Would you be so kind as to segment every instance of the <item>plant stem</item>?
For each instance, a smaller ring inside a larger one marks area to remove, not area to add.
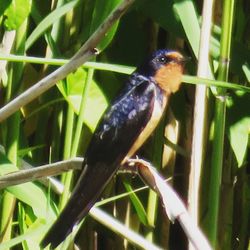
[[[83,117],[85,109],[86,100],[89,87],[92,80],[94,70],[90,68],[83,92],[81,104],[80,111],[74,135],[74,140],[72,145],[73,131],[73,124],[74,112],[71,106],[69,105],[68,104],[67,124],[65,140],[64,157],[64,159],[68,159],[68,158],[76,156],[77,151],[79,143],[81,132],[83,121]],[[64,185],[64,191],[61,197],[59,205],[59,209],[61,210],[67,202],[70,192],[73,174],[73,171],[69,171],[68,173],[62,175],[62,182]]]
[[[6,191],[1,202],[1,212],[0,231],[2,235],[2,240],[5,241],[9,240],[11,238],[12,224],[12,219],[15,206],[15,199],[13,195]],[[19,113],[16,113],[8,119],[7,123],[8,123],[7,145],[6,146],[7,151],[7,155],[11,162],[16,165],[17,163],[18,140],[19,136],[19,131],[20,117]]]
[[[72,136],[73,132],[74,120],[74,112],[72,107],[68,104],[66,127],[66,132],[65,136],[64,149],[63,158],[65,159],[69,159],[71,155]],[[62,209],[66,203],[70,192],[70,188],[71,180],[73,175],[73,171],[69,171],[68,173],[63,174],[61,179],[63,184],[64,184],[64,191],[61,196],[60,199],[59,206],[59,210],[63,210]]]
[[[18,148],[19,142],[20,120],[20,116],[19,112],[15,112],[7,121],[7,130],[6,149],[7,157],[13,164],[18,165]],[[2,207],[0,219],[0,231],[2,234],[2,239],[5,241],[11,239],[12,223],[15,204],[16,199],[13,195],[9,193],[5,193],[3,200],[1,202]],[[10,70],[8,86],[7,95],[7,100],[14,96],[19,89],[20,89],[22,76],[23,72],[23,63],[16,63],[12,65]],[[24,43],[26,36],[27,21],[26,19],[16,32],[15,42],[13,50],[18,54],[24,54]]]
[[[153,156],[152,161],[154,166],[157,166],[158,169],[160,169],[162,165],[162,160],[163,148],[165,140],[164,134],[165,128],[165,114],[159,125],[155,133],[154,137],[153,152]],[[154,238],[154,234],[156,234],[154,229],[156,220],[157,218],[158,200],[158,196],[157,195],[154,191],[150,189],[149,192],[147,208],[147,212],[148,224],[150,225],[151,229],[147,234],[146,239],[152,242],[153,242]]]
[[[209,192],[208,229],[208,237],[213,247],[217,248],[216,244],[218,228],[218,220],[220,197],[221,184],[223,161],[224,142],[225,130],[226,104],[226,97],[225,99],[226,89],[217,89],[218,92],[215,104],[214,131],[211,167],[210,188]],[[218,80],[227,81],[228,77],[229,67],[229,62],[231,46],[232,27],[233,21],[234,4],[234,0],[224,0],[223,12],[222,19],[222,32],[221,37],[220,58],[218,72]]]
[[[94,72],[94,69],[90,69],[88,70],[87,79],[84,86],[82,96],[80,107],[80,109],[75,132],[74,139],[71,152],[71,157],[72,157],[76,156],[79,143],[81,134],[83,121],[86,104],[87,96],[89,91],[90,85],[92,81]]]
[[[188,196],[189,204],[189,210],[194,220],[197,225],[199,221],[199,212],[200,190],[200,182],[201,172],[204,162],[204,157],[206,145],[207,137],[206,139],[207,117],[207,86],[197,85],[196,88],[195,99],[194,116],[193,131],[192,144],[191,165],[189,181],[189,192]],[[200,43],[198,59],[198,67],[197,76],[202,77],[209,77],[210,68],[209,63],[209,45],[212,22],[213,1],[206,0],[203,5],[202,18],[202,24],[200,38]],[[189,249],[193,249],[193,245],[189,243]]]

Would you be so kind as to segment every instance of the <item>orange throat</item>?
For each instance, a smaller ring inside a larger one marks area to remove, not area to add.
[[[167,93],[175,93],[180,87],[182,81],[183,69],[183,65],[174,63],[167,64],[169,65],[164,66],[158,70],[154,78],[161,89],[162,89]]]

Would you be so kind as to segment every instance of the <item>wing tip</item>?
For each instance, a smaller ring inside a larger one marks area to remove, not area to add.
[[[43,249],[47,247],[49,245],[50,245],[50,249],[55,249],[63,240],[62,241],[55,237],[51,235],[46,235],[40,243],[41,250],[42,249]]]
[[[71,232],[72,231],[71,229],[69,230],[65,225],[61,225],[61,223],[55,223],[45,235],[43,239],[42,239],[40,243],[40,246],[43,250],[46,246],[50,245],[50,249],[54,249],[64,241]]]

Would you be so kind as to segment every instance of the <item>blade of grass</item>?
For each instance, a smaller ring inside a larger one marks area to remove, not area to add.
[[[148,225],[148,221],[147,219],[146,212],[139,198],[136,194],[136,190],[133,190],[131,184],[131,183],[127,178],[123,178],[123,184],[127,192],[125,195],[129,195],[129,197],[131,200],[135,209],[140,220],[144,225]],[[122,196],[123,195],[119,196],[121,198]],[[115,198],[115,197],[114,197],[113,197],[110,199]],[[116,195],[116,199],[117,197]]]
[[[76,129],[74,135],[73,134],[73,121],[74,113],[73,109],[70,104],[69,106],[68,104],[67,124],[65,142],[64,155],[64,159],[68,159],[72,156],[76,156],[77,150],[79,143],[81,132],[82,127],[86,101],[87,97],[88,90],[93,76],[94,70],[90,68],[88,75],[82,95],[82,98],[80,110],[78,118],[76,125]],[[70,189],[73,175],[73,171],[69,171],[68,173],[63,174],[62,179],[61,178],[63,185],[64,183],[64,191],[60,198],[60,201],[59,206],[60,210],[63,208],[67,201],[71,190]],[[73,138],[73,142],[72,144],[72,140]]]
[[[146,237],[149,241],[153,242],[156,237],[155,228],[155,223],[157,218],[158,204],[159,199],[156,193],[151,189],[150,188],[149,192],[147,204],[147,215],[148,223],[150,227],[147,233]],[[162,166],[162,162],[163,148],[165,140],[164,134],[165,130],[165,114],[157,129],[154,135],[154,139],[152,151],[152,159],[153,165],[158,167],[156,168],[160,169]]]
[[[6,150],[7,156],[12,163],[16,165],[18,164],[18,154],[19,140],[20,120],[20,116],[19,111],[10,117],[7,121],[7,129]],[[11,193],[6,193],[2,201],[2,206],[0,224],[0,231],[2,234],[2,240],[6,241],[11,238],[12,226],[12,222],[14,210],[15,202],[15,198]],[[9,77],[9,80],[7,88],[7,100],[16,94],[16,91],[20,88],[20,84],[21,78],[23,71],[23,64],[13,64],[10,71],[11,73]],[[16,32],[15,45],[14,52],[24,54],[24,42],[26,37],[27,19],[19,28]]]
[[[75,119],[74,111],[71,105],[69,103],[67,106],[67,115],[65,139],[64,150],[63,155],[63,159],[69,159],[71,155],[72,146],[72,142],[74,126],[74,117]],[[61,180],[64,186],[64,189],[59,201],[59,210],[62,210],[65,205],[67,201],[71,191],[71,187],[73,176],[73,171],[69,171],[61,176]],[[59,28],[59,24],[63,22],[60,19],[58,23],[57,21],[53,26],[52,33],[55,40],[59,48],[60,47],[61,47],[60,41],[58,38],[63,35],[60,32],[62,28],[62,26],[60,30]],[[70,29],[70,26],[67,22],[63,27],[65,34],[68,34]],[[72,11],[69,11],[75,6],[71,6],[73,7],[71,8],[66,12],[67,14],[65,18],[67,19],[67,18],[71,19],[72,17]],[[69,40],[69,36],[67,35],[66,36],[63,43],[68,46]],[[64,2],[61,1],[57,3],[57,7],[58,6]],[[66,81],[69,79],[65,79],[67,80],[63,81],[64,85],[66,85]],[[69,4],[70,3],[58,8],[59,9]]]
[[[179,16],[186,35],[195,56],[198,58],[199,45],[200,29],[199,23],[194,3],[192,0],[181,1],[179,0],[175,0],[174,6],[173,6]]]
[[[223,88],[235,90],[239,90],[241,91],[250,93],[250,88],[248,87],[237,84],[224,81],[220,79],[216,80],[213,80],[197,77],[185,75],[183,77],[183,82],[189,83],[192,84],[203,84],[209,86],[221,87]]]
[[[61,17],[71,10],[73,8],[74,8],[79,1],[80,0],[74,0],[56,9],[50,13],[47,17],[43,19],[40,23],[33,31],[27,39],[26,42],[25,46],[25,50],[28,50],[37,39],[53,24]]]
[[[92,81],[94,72],[94,69],[92,68],[88,70],[87,78],[83,89],[82,98],[80,106],[79,116],[78,117],[73,141],[71,153],[71,157],[75,157],[77,153],[77,150],[79,145],[82,128],[84,118],[84,114],[86,106],[86,102],[89,91],[90,85]]]
[[[222,80],[216,79],[218,80],[207,79],[207,78],[188,75],[184,75],[183,78],[183,82],[196,85],[201,84],[205,85],[210,86],[220,87],[235,90],[239,90],[250,93],[250,87],[245,86],[235,83],[227,82]],[[0,60],[4,60],[16,62],[25,62],[41,64],[46,64],[58,66],[59,65],[63,65],[69,62],[69,60],[65,59],[40,58],[38,57],[19,56],[13,55],[4,55],[0,53]],[[131,74],[135,69],[134,67],[122,65],[94,62],[87,62],[82,66],[85,68],[93,68],[97,70],[102,70],[115,72],[125,74]]]
[[[33,210],[34,214],[38,217],[40,217],[44,218],[49,214],[51,220],[51,218],[55,218],[55,214],[51,206],[47,208],[46,200],[47,202],[46,196],[42,189],[38,186],[33,183],[27,183],[19,185],[6,187],[6,190],[12,194],[18,199],[24,203],[29,205]],[[9,160],[4,154],[0,152],[0,160],[1,168],[0,175],[4,175],[11,172],[17,172],[18,168],[12,163]],[[33,169],[34,172],[37,169]],[[10,206],[9,209],[10,211]]]
[[[72,143],[73,132],[74,120],[74,111],[70,104],[69,106],[68,104],[67,109],[66,128],[66,132],[64,140],[64,146],[63,159],[68,159],[70,158]],[[62,210],[68,199],[70,193],[70,189],[72,177],[73,175],[73,171],[70,171],[62,175],[61,180],[64,185],[64,190],[61,196],[60,197],[59,206],[59,210]]]
[[[11,248],[19,244],[23,241],[27,239],[31,239],[39,237],[41,234],[48,230],[49,226],[50,225],[44,225],[44,220],[38,219],[29,227],[25,233],[10,240],[1,244],[0,245],[0,250],[5,250],[9,248]]]

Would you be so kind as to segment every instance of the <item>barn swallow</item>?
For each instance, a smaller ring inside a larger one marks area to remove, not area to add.
[[[169,50],[158,50],[151,55],[129,78],[125,87],[103,115],[94,133],[85,155],[83,165],[83,170],[68,202],[56,221],[49,230],[41,243],[41,247],[46,247],[49,243],[53,249],[58,246],[71,232],[73,228],[77,223],[84,218],[100,196],[104,189],[116,172],[120,166],[124,164],[129,158],[133,156],[136,152],[153,132],[160,120],[168,103],[170,95],[178,90],[180,86],[184,67],[185,58],[180,52]]]

